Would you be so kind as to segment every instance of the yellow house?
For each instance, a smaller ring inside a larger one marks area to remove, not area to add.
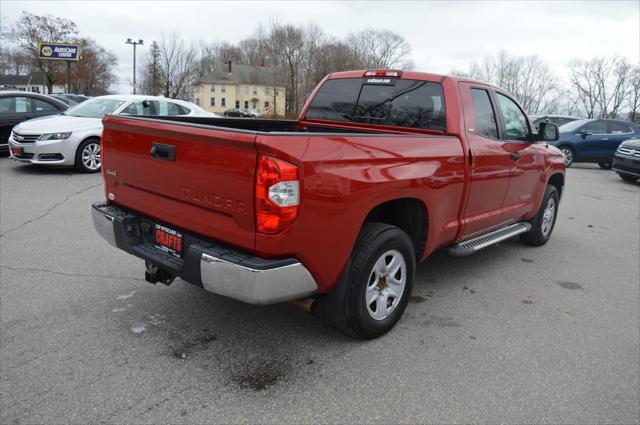
[[[274,68],[236,64],[228,62],[223,67],[201,77],[194,85],[193,95],[195,103],[206,110],[223,115],[225,110],[233,108],[252,109],[260,112],[266,116],[285,116],[285,87],[275,83],[277,75]]]

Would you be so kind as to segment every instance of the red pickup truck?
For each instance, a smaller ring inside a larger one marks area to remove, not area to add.
[[[497,87],[463,78],[408,71],[372,70],[329,74],[315,89],[297,120],[231,119],[183,117],[105,116],[101,145],[106,201],[92,206],[95,229],[111,244],[146,261],[146,280],[170,284],[176,276],[212,292],[254,304],[267,304],[294,300],[346,332],[361,338],[375,338],[391,329],[403,313],[412,290],[416,264],[444,246],[454,255],[466,255],[517,234],[527,245],[544,245],[552,232],[564,183],[564,162],[562,152],[545,142],[558,139],[558,127],[544,122],[535,134],[529,118],[510,94]]]

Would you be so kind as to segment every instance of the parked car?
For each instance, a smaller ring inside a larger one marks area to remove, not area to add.
[[[59,94],[52,94],[48,95],[64,103],[69,107],[70,107],[74,106],[78,104],[78,102],[76,102],[67,97],[63,96]]]
[[[5,153],[9,150],[9,139],[12,128],[21,122],[35,118],[58,114],[68,109],[68,106],[62,102],[49,96],[23,91],[0,91],[0,152]]]
[[[170,284],[176,276],[214,293],[259,305],[293,300],[353,336],[372,339],[390,330],[402,315],[411,294],[416,263],[444,246],[454,255],[467,255],[518,234],[528,245],[543,246],[552,233],[564,184],[564,159],[560,151],[547,143],[558,138],[558,126],[542,122],[539,133],[533,132],[525,112],[507,91],[469,79],[406,71],[371,70],[334,73],[323,79],[296,121],[272,120],[182,119],[179,125],[168,118],[154,119],[113,115],[104,118],[103,140],[106,202],[94,203],[92,211],[95,228],[109,243],[146,261],[146,281]]]
[[[565,164],[568,168],[575,162],[591,162],[598,163],[601,168],[610,170],[614,153],[620,143],[628,139],[637,138],[640,132],[640,126],[632,122],[609,119],[584,119],[570,122],[560,127],[560,135],[559,140],[552,143],[562,151],[565,156]]]
[[[554,115],[532,115],[531,117],[533,126],[538,129],[540,122],[549,122],[554,124],[558,126],[561,126],[565,124],[574,121],[579,120],[582,118],[572,116]]]
[[[92,98],[67,110],[63,114],[24,122],[14,127],[9,140],[11,158],[18,161],[35,164],[65,166],[74,166],[80,172],[99,172],[101,165],[100,140],[102,133],[102,118],[107,114],[125,115],[166,116],[217,117],[212,113],[208,112],[193,104],[185,101],[160,97],[137,95],[110,95]]]
[[[637,181],[640,177],[640,139],[633,139],[622,142],[619,146],[614,155],[612,169],[623,179],[627,181]]]
[[[225,110],[223,114],[224,114],[225,117],[249,117],[251,116],[246,109],[232,108]]]
[[[87,96],[82,94],[64,93],[55,93],[51,96],[55,96],[59,98],[68,100],[77,104],[81,103],[91,98],[91,96]]]
[[[261,118],[263,115],[263,113],[255,109],[246,109],[245,111],[247,112],[249,117],[257,118]]]

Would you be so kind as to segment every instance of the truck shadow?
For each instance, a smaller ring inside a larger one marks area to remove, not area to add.
[[[176,281],[169,290],[172,294],[151,294],[153,309],[162,312],[162,318],[148,333],[158,338],[160,356],[182,363],[186,367],[193,367],[223,377],[224,383],[234,389],[260,391],[282,382],[295,381],[322,370],[324,364],[348,359],[350,352],[363,349],[370,350],[381,344],[389,344],[388,339],[407,338],[406,332],[394,331],[374,341],[355,340],[324,324],[319,318],[300,311],[288,304],[257,307],[206,292],[182,281]],[[514,256],[519,262],[522,255],[522,246],[517,242],[507,242],[466,258],[455,258],[440,250],[418,267],[414,294],[438,293],[439,299],[459,296],[459,292],[450,289],[467,285],[479,268],[486,268],[505,261],[505,255]],[[405,317],[401,324],[403,328],[424,327],[426,322],[434,326],[457,327],[462,326],[453,318],[440,318],[432,316],[423,324],[415,323],[411,317]],[[409,332],[418,332],[424,337],[428,331],[414,329]],[[428,303],[419,308],[430,309]],[[419,307],[409,305],[408,311]]]

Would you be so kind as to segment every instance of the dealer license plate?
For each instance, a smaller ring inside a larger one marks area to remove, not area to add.
[[[182,243],[183,239],[181,233],[173,229],[168,228],[159,224],[155,224],[155,247],[163,251],[171,254],[177,257],[181,257],[182,253]]]

